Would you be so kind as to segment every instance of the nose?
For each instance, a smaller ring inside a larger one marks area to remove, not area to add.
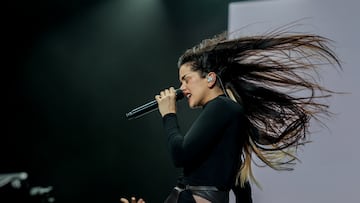
[[[182,83],[180,87],[180,88],[183,92],[186,88],[184,83]]]

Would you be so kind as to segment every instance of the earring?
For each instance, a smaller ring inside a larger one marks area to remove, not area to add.
[[[213,78],[208,76],[207,78],[207,82],[211,82],[213,79]]]

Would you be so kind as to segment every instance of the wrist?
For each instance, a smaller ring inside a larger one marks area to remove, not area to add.
[[[162,117],[164,117],[169,114],[176,114],[176,111],[166,111],[168,112],[161,113]]]

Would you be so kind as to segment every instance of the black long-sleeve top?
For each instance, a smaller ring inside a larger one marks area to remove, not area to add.
[[[225,189],[230,189],[234,182],[235,177],[241,163],[239,156],[243,146],[244,132],[243,128],[244,120],[243,110],[241,105],[224,96],[219,96],[208,102],[203,108],[202,112],[185,135],[181,133],[179,128],[176,114],[172,113],[168,114],[163,117],[164,126],[167,137],[167,142],[170,153],[176,167],[183,167],[183,174],[182,183],[190,185],[214,186]]]

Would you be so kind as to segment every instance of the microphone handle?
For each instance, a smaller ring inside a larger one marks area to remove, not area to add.
[[[127,119],[130,120],[135,119],[152,112],[159,108],[156,100],[154,100],[152,101],[147,103],[139,107],[138,107],[127,113],[126,114]]]
[[[154,100],[152,101],[147,103],[139,107],[138,107],[127,113],[126,114],[126,118],[129,120],[135,119],[152,112],[159,108],[156,100]],[[184,97],[183,93],[181,89],[176,89],[176,100],[180,100]]]

